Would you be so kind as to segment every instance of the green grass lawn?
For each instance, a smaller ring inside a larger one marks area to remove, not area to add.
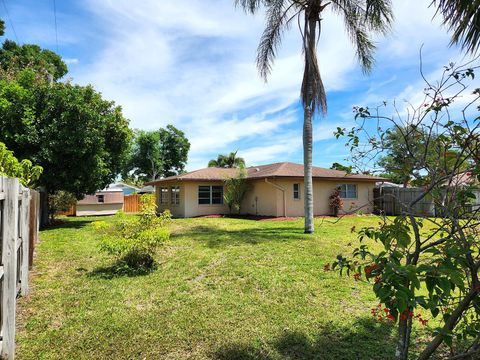
[[[112,259],[99,252],[99,239],[90,222],[112,218],[69,218],[65,224],[42,231],[34,268],[31,275],[31,295],[19,300],[17,344],[17,359],[389,359],[393,353],[395,329],[390,324],[379,322],[370,316],[370,308],[376,305],[370,285],[323,270],[325,264],[333,261],[337,254],[350,252],[349,243],[357,244],[350,228],[376,224],[376,217],[346,217],[337,223],[317,218],[315,235],[304,235],[302,221],[258,221],[223,218],[178,219],[173,221],[171,238],[157,254],[158,269],[146,275],[119,275],[112,272]]]

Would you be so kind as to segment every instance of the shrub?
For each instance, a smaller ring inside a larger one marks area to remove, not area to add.
[[[340,192],[339,188],[336,188],[329,198],[329,204],[332,209],[334,217],[338,216],[339,210],[342,209],[343,205],[343,201],[340,196]]]
[[[149,269],[153,268],[155,262],[153,257],[158,247],[164,242],[169,239],[170,234],[167,225],[171,218],[170,211],[165,211],[157,217],[156,210],[155,198],[153,194],[141,195],[140,202],[141,211],[139,216],[128,216],[121,212],[117,214],[111,226],[105,226],[105,222],[96,222],[93,226],[104,234],[101,242],[100,249],[105,252],[116,257],[121,262],[131,268],[136,268]]]
[[[73,206],[76,204],[77,200],[74,194],[67,192],[68,191],[59,190],[54,193],[49,195],[48,197],[50,216],[53,218],[57,213],[61,212],[65,212],[69,210]]]
[[[246,172],[244,168],[240,168],[236,176],[228,179],[225,182],[224,202],[228,205],[231,214],[233,209],[239,214],[241,209],[241,204],[246,194],[250,189],[250,185],[246,179]]]

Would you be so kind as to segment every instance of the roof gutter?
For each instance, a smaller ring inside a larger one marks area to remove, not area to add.
[[[282,191],[283,199],[283,207],[284,217],[287,217],[287,213],[286,196],[286,189],[274,183],[268,181],[268,178],[265,178],[265,183],[269,184],[279,190]]]

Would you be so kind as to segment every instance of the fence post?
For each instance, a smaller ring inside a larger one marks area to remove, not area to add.
[[[21,192],[22,199],[21,204],[22,207],[20,223],[21,235],[20,233],[22,250],[21,252],[22,258],[20,264],[20,272],[21,294],[22,296],[26,296],[28,293],[28,282],[29,260],[29,235],[30,231],[29,224],[30,202],[29,189],[22,187],[22,194]]]
[[[15,347],[15,322],[16,300],[17,251],[16,246],[18,235],[18,204],[19,184],[18,179],[12,178],[4,178],[4,190],[5,194],[2,225],[3,223],[2,250],[3,280],[2,285],[1,331],[2,335],[2,343],[1,356],[8,359],[14,359]]]

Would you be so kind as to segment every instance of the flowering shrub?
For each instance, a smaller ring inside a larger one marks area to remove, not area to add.
[[[333,213],[334,216],[338,216],[339,210],[342,209],[343,205],[343,201],[340,196],[340,189],[336,188],[329,198],[329,205],[332,209]]]
[[[140,204],[141,211],[139,216],[128,216],[121,212],[117,213],[113,224],[109,225],[104,222],[96,222],[92,225],[103,234],[100,250],[117,257],[119,261],[123,262],[128,266],[132,268],[142,268],[149,269],[153,267],[154,263],[154,254],[158,247],[164,242],[169,239],[170,234],[167,225],[171,218],[170,211],[165,211],[157,217],[156,210],[155,197],[151,194],[146,195],[142,195],[140,199],[141,205]]]

